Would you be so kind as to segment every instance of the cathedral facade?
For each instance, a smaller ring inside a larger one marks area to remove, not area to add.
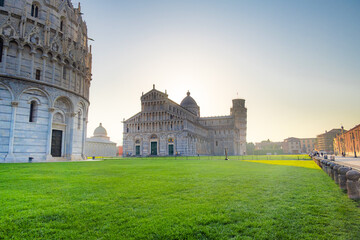
[[[0,6],[0,162],[14,162],[72,160],[80,160],[85,158],[85,147],[87,120],[89,101],[89,90],[91,78],[91,49],[88,45],[87,28],[86,24],[82,19],[80,5],[76,9],[69,0],[1,0]]]
[[[232,107],[228,116],[214,117],[200,117],[200,108],[188,92],[186,97],[179,104],[169,99],[167,93],[156,90],[154,85],[152,90],[141,96],[141,111],[132,117],[124,121],[123,144],[123,156],[168,156],[179,155],[186,156],[209,155],[224,155],[226,150],[229,155],[242,155],[246,154],[247,111],[244,99],[234,99]]]

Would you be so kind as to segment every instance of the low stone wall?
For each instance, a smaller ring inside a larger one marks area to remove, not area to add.
[[[360,184],[359,180],[360,176],[360,172],[351,168],[337,163],[333,161],[325,160],[319,158],[313,157],[313,159],[318,166],[322,168],[324,172],[325,172],[334,180],[336,184],[338,184],[341,189],[347,192],[349,198],[355,200],[360,200]]]

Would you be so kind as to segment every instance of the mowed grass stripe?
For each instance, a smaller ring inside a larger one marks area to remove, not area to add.
[[[315,168],[263,164],[243,161],[204,160],[162,159],[132,159],[108,160],[101,162],[54,163],[44,164],[12,164],[0,165],[0,195],[1,203],[0,238],[28,239],[180,239],[359,239],[360,219],[360,211],[357,203],[348,199],[325,173]],[[300,161],[308,164],[315,164],[308,161]]]

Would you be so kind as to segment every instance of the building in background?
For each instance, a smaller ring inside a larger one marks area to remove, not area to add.
[[[314,151],[315,149],[316,138],[302,138],[298,139],[300,140],[300,145],[301,153],[310,153]]]
[[[87,27],[82,18],[81,6],[75,9],[69,0],[34,1],[24,0],[6,0],[0,2],[0,148],[0,162],[13,162],[71,160],[80,160],[85,158],[85,147],[92,59],[91,49],[88,45]]]
[[[360,157],[360,124],[353,128],[348,131],[343,131],[334,138],[334,151],[335,155],[340,156]]]
[[[299,138],[290,137],[290,138],[285,139],[283,142],[282,147],[285,154],[297,154],[301,153],[301,143]]]
[[[108,137],[106,129],[103,127],[101,123],[100,123],[99,127],[96,128],[92,137],[91,138],[87,138],[85,150],[87,157],[115,157],[117,154],[118,150],[115,142],[110,141],[110,138]]]
[[[178,154],[187,156],[202,155],[224,155],[226,149],[229,155],[242,155],[246,154],[246,142],[247,112],[244,99],[234,99],[232,107],[228,116],[216,117],[200,117],[200,108],[188,92],[186,97],[182,101],[180,105],[169,99],[167,93],[156,90],[154,85],[152,90],[141,96],[141,111],[124,122],[123,145],[123,150],[124,156],[166,156]]]
[[[333,154],[334,152],[334,145],[333,147],[334,139],[335,137],[340,134],[345,130],[341,129],[333,129],[331,130],[326,132],[317,136],[316,140],[315,149],[316,150],[320,152],[321,151],[325,152],[329,154]]]
[[[118,151],[117,155],[120,156],[124,155],[123,154],[123,146],[118,146]]]

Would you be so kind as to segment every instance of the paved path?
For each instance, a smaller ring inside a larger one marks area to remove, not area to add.
[[[348,157],[335,157],[335,162],[339,162],[340,164],[348,166],[359,171],[360,171],[360,158]]]

